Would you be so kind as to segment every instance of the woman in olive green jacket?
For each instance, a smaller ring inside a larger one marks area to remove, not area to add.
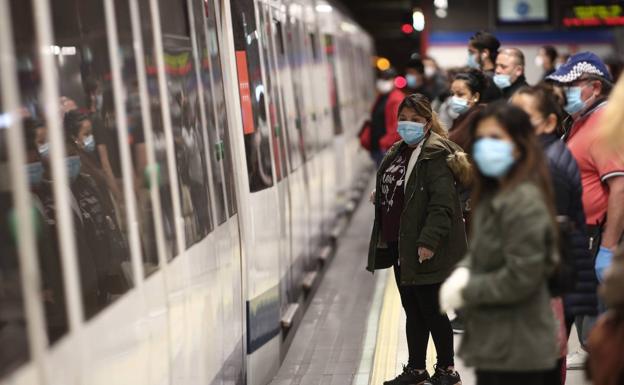
[[[448,317],[440,313],[438,299],[440,286],[466,251],[466,237],[458,193],[453,170],[457,172],[464,171],[462,176],[466,177],[470,166],[465,156],[461,156],[459,147],[446,139],[428,100],[423,95],[415,94],[406,98],[399,108],[398,131],[402,139],[391,148],[385,156],[377,173],[375,200],[375,219],[370,243],[367,270],[393,267],[401,299],[407,318],[406,332],[408,341],[409,360],[403,372],[396,378],[385,383],[389,385],[433,383],[451,385],[460,383],[460,377],[454,370],[453,334]],[[430,332],[437,348],[438,362],[436,373],[430,378],[425,368],[426,351]]]
[[[518,108],[503,103],[491,105],[478,116],[471,130],[471,153],[478,170],[475,180],[473,194],[474,211],[469,252],[442,287],[440,297],[441,307],[445,310],[462,308],[465,319],[465,333],[459,353],[467,365],[476,367],[477,385],[504,384],[540,385],[553,383],[549,379],[555,366],[558,354],[556,339],[557,328],[551,307],[548,280],[557,262],[556,248],[557,244],[550,182],[542,152],[536,140],[528,115]]]

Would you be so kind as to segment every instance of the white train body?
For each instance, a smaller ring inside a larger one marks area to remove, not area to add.
[[[146,384],[267,384],[275,374],[304,307],[306,281],[322,268],[318,259],[346,205],[353,185],[370,160],[359,147],[356,135],[373,102],[372,42],[369,36],[337,9],[304,0],[170,0],[34,1],[0,0],[0,15],[11,20],[0,29],[0,113],[0,156],[6,194],[13,198],[8,210],[18,219],[5,222],[17,230],[12,249],[20,268],[1,272],[15,274],[23,312],[5,323],[17,327],[17,333],[3,325],[0,369],[1,385]],[[82,207],[73,184],[68,189],[66,164],[72,144],[58,106],[61,95],[73,100],[93,124],[100,166],[105,152],[110,157],[112,178],[101,183],[119,187],[118,195],[111,193],[117,223],[127,257],[118,257],[128,288],[98,290],[97,308],[92,312],[84,290],[89,283],[83,276],[84,249],[96,247],[78,239],[84,216],[77,215],[75,205]],[[30,216],[29,196],[35,196],[26,173],[19,174],[32,156],[20,113],[44,121],[50,152],[45,164],[54,216],[39,224],[55,242],[48,250]],[[45,267],[48,253],[59,257],[62,297],[46,290],[49,272]],[[52,308],[62,308],[62,321],[51,337],[49,315]],[[95,127],[100,113],[109,142],[102,141],[104,129]],[[10,348],[27,352],[10,356]]]

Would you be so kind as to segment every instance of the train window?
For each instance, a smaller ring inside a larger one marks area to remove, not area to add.
[[[237,211],[236,197],[234,183],[234,172],[230,139],[228,133],[230,128],[228,124],[222,68],[219,55],[220,51],[217,29],[217,23],[215,6],[213,1],[209,0],[204,2],[205,6],[205,18],[207,30],[208,51],[210,56],[213,86],[213,94],[217,119],[217,138],[223,142],[222,149],[224,174],[229,216],[233,216]]]
[[[146,129],[141,114],[141,104],[135,55],[133,48],[134,41],[132,31],[128,1],[117,1],[116,2],[116,17],[121,58],[122,73],[125,95],[125,103],[128,132],[127,142],[130,147],[132,157],[135,198],[144,269],[144,273],[147,277],[158,269],[158,257],[153,203],[150,195],[149,176],[150,169],[144,133]]]
[[[266,10],[263,5],[260,5],[259,19],[261,28],[260,27],[261,34],[260,39],[263,56],[263,65],[265,69],[266,87],[266,93],[268,96],[269,122],[272,133],[273,152],[276,175],[276,180],[279,182],[284,176],[286,172],[285,153],[283,143],[280,139],[282,138],[281,111],[276,87],[277,75],[273,67],[273,48],[270,42],[271,38],[270,31],[273,25],[265,20],[271,20],[265,17]]]
[[[167,160],[167,148],[165,136],[163,119],[156,64],[156,52],[154,46],[153,24],[151,16],[149,0],[139,0],[139,8],[142,16],[141,25],[145,59],[150,108],[150,118],[152,125],[155,161],[152,172],[156,172],[158,176],[161,214],[165,245],[165,257],[170,261],[177,252],[176,241],[176,229],[174,217],[171,183]]]
[[[309,139],[306,134],[304,118],[305,108],[303,94],[303,86],[302,81],[304,76],[303,69],[304,52],[302,47],[303,43],[303,39],[301,38],[300,21],[295,18],[291,18],[287,25],[288,30],[287,34],[289,51],[290,67],[292,71],[292,85],[294,104],[296,137],[298,140],[297,144],[303,160],[309,159],[310,155],[307,149]]]
[[[22,123],[28,163],[27,169],[46,169],[49,150],[46,125],[42,115],[42,107],[38,101],[40,72],[35,51],[36,47],[32,39],[34,31],[31,19],[32,11],[31,3],[11,0],[10,4],[15,44],[20,99],[21,114],[24,118]],[[48,339],[53,344],[68,331],[68,321],[66,315],[65,294],[61,270],[60,251],[55,228],[46,222],[40,191],[50,185],[49,173],[45,172],[41,175],[38,174],[29,179],[37,229],[37,245],[45,314]],[[4,248],[6,243],[2,241],[3,249],[0,255],[7,257],[11,254]],[[8,183],[8,176],[0,176],[0,183]],[[10,199],[1,198],[2,204],[10,204]],[[6,236],[10,234],[3,230],[2,234]],[[7,153],[1,152],[0,156],[4,157]],[[3,220],[7,217],[2,215]]]
[[[327,55],[329,76],[328,76],[330,96],[329,94],[334,130],[334,135],[340,135],[343,131],[342,122],[340,112],[341,107],[340,104],[340,98],[338,93],[337,70],[337,66],[335,54],[336,50],[333,35],[326,34],[324,37],[324,47]]]
[[[256,25],[253,0],[231,1],[233,31],[236,56],[243,123],[244,140],[250,191],[255,192],[273,186],[272,164],[270,144],[271,134],[268,119],[265,108],[265,87],[262,81],[258,40],[259,32]]]
[[[312,54],[312,58],[314,61],[315,62],[319,59],[318,54],[318,50],[317,46],[316,37],[315,33],[309,33],[309,35],[308,35],[311,46]],[[353,71],[356,72],[358,71]]]
[[[226,189],[225,185],[222,165],[225,151],[223,141],[220,139],[217,127],[217,115],[215,111],[215,99],[213,95],[213,88],[211,76],[211,58],[207,38],[208,35],[204,20],[204,12],[202,8],[196,6],[194,10],[195,26],[198,50],[200,56],[199,61],[201,67],[200,74],[200,79],[202,83],[206,117],[208,146],[212,173],[213,189],[215,196],[216,217],[218,225],[226,222],[227,216],[225,198]],[[201,5],[201,3],[195,2],[192,4]]]
[[[126,220],[118,132],[115,122],[115,112],[110,75],[110,64],[103,8],[77,0],[58,0],[51,9],[54,32],[56,61],[58,74],[66,161],[69,181],[54,180],[53,183],[67,183],[71,196],[74,230],[85,316],[90,318],[128,290],[133,285],[128,240],[128,225]],[[54,227],[55,207],[49,196],[50,185],[41,192],[47,218]]]
[[[198,242],[206,236],[211,229],[209,191],[205,186],[209,185],[204,137],[200,121],[198,87],[190,35],[169,34],[164,31],[177,31],[181,28],[169,24],[180,22],[178,17],[170,18],[167,10],[175,6],[186,11],[186,1],[159,0],[163,28],[163,42],[171,118],[177,169],[181,211],[185,230],[187,248]],[[188,13],[184,16],[188,23]]]
[[[10,177],[10,166],[8,157],[7,134],[11,120],[11,112],[2,109],[2,101],[0,97],[0,278],[0,377],[3,377],[25,362],[29,359],[29,351],[25,311],[23,301],[17,244],[17,232],[16,228],[17,214],[13,204],[13,195]],[[34,161],[28,166],[28,170],[38,168],[37,175],[41,174],[41,163]]]

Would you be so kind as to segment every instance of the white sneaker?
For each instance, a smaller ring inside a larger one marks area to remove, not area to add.
[[[582,350],[578,350],[578,351],[568,354],[566,358],[567,370],[579,370],[585,368],[585,363],[587,359],[587,353]]]

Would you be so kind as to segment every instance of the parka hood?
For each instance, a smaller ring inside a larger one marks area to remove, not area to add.
[[[439,156],[445,156],[447,163],[455,178],[462,186],[467,187],[471,186],[473,172],[471,163],[469,159],[469,155],[463,151],[461,147],[448,139],[432,132],[425,143],[423,150],[423,159],[433,159]]]

